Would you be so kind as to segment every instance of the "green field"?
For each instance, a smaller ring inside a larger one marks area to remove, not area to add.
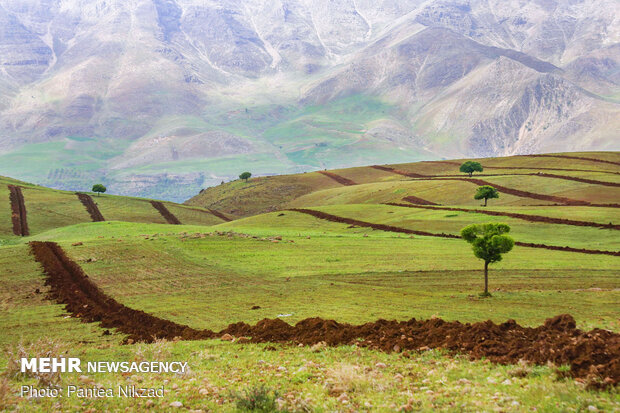
[[[35,379],[7,373],[0,377],[0,409],[30,411],[65,410],[168,410],[178,400],[184,408],[207,411],[236,411],[243,391],[263,384],[284,411],[561,411],[620,411],[618,390],[590,391],[580,381],[560,378],[555,370],[563,366],[498,365],[436,350],[407,353],[387,353],[349,346],[331,348],[239,343],[217,340],[121,345],[123,334],[104,335],[97,323],[83,323],[47,297],[42,270],[29,252],[29,240],[56,241],[105,293],[129,307],[199,329],[218,330],[238,321],[253,324],[265,318],[279,318],[291,324],[311,316],[358,324],[382,319],[439,318],[464,322],[517,320],[518,324],[535,327],[556,314],[571,313],[580,329],[602,328],[620,333],[620,257],[517,246],[500,262],[491,265],[490,286],[493,298],[479,298],[482,287],[482,264],[463,240],[403,234],[323,220],[287,208],[310,208],[341,217],[421,231],[456,234],[469,223],[504,222],[511,226],[510,234],[516,241],[615,252],[620,250],[620,237],[617,229],[538,222],[467,212],[408,208],[381,204],[412,195],[450,207],[481,208],[472,198],[476,186],[469,182],[420,180],[370,168],[332,171],[359,184],[346,187],[319,173],[261,178],[218,186],[191,200],[191,207],[166,202],[166,207],[186,225],[169,225],[145,199],[109,196],[93,197],[107,222],[93,222],[75,194],[22,184],[32,236],[22,238],[12,235],[7,183],[16,183],[3,178],[0,185],[0,309],[0,366],[7,366],[19,345],[35,355],[50,349],[87,360],[181,360],[189,362],[192,372],[184,376],[168,374],[64,374],[61,384],[76,383],[165,385],[167,395],[159,400],[75,398],[28,400],[15,394],[23,383],[37,384]],[[562,206],[502,193],[499,199],[490,201],[489,210],[609,224],[620,224],[620,210],[616,207]],[[503,186],[603,204],[619,202],[615,187],[532,176],[509,175],[483,178]],[[482,160],[484,164],[512,167],[525,163],[532,168],[575,168],[564,158],[514,158]],[[454,175],[454,165],[427,162],[393,167],[433,175]],[[614,182],[620,169],[591,161],[586,163],[596,180]],[[216,209],[238,219],[227,223],[196,206]],[[591,153],[578,155],[620,162],[619,153]]]

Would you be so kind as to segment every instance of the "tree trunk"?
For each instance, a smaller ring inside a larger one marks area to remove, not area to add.
[[[485,202],[484,206],[486,207],[487,205],[487,199],[489,198],[484,198]]]
[[[489,262],[487,261],[485,261],[484,269],[485,285],[484,294],[486,295],[490,294],[488,292],[488,268]]]

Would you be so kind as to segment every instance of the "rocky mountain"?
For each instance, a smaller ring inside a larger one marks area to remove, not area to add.
[[[269,174],[345,166],[461,156],[489,156],[569,150],[620,149],[620,4],[615,0],[271,0],[1,0],[0,5],[0,174],[62,188],[85,189],[97,180],[106,183],[113,192],[182,200],[206,186],[236,177],[241,170]]]

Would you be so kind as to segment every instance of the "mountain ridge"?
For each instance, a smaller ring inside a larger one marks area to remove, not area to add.
[[[392,1],[254,0],[248,2],[175,0],[95,1],[67,0],[7,0],[0,7],[3,34],[0,39],[0,173],[59,188],[103,182],[116,193],[184,200],[203,187],[236,177],[242,168],[264,175],[387,162],[469,156],[490,156],[563,150],[614,150],[620,128],[620,64],[617,51],[620,45],[619,5],[610,0],[582,1]]]

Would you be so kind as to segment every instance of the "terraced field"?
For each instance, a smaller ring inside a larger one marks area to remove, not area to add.
[[[144,199],[107,195],[93,196],[86,194],[55,190],[37,186],[3,177],[0,177],[0,195],[5,201],[0,203],[0,217],[3,223],[0,227],[0,242],[12,239],[11,235],[19,236],[39,233],[52,229],[86,222],[117,221],[149,223],[168,223],[165,218],[150,202],[157,202]],[[189,224],[212,225],[226,221],[211,211],[197,207],[190,207],[169,202],[158,202],[163,206]],[[6,225],[7,220],[11,222],[17,220],[17,229]],[[29,233],[23,234],[22,225],[27,225]],[[21,194],[12,196],[11,191]]]
[[[618,152],[483,159],[484,176],[474,177],[514,191],[491,200],[486,208],[472,198],[477,185],[458,173],[459,161],[426,162],[253,179],[208,189],[185,205],[108,195],[90,196],[95,207],[72,192],[55,191],[6,179],[0,182],[0,275],[0,343],[7,351],[0,359],[7,366],[20,341],[32,352],[53,346],[39,339],[43,335],[56,346],[87,360],[163,358],[188,360],[192,376],[93,374],[83,379],[68,373],[61,382],[142,383],[155,386],[167,380],[165,397],[148,402],[137,399],[27,399],[6,391],[0,400],[0,405],[45,411],[51,409],[166,410],[174,400],[191,409],[235,411],[240,396],[234,392],[261,385],[280,393],[279,405],[291,411],[437,411],[620,410],[617,384],[620,379],[620,208]],[[491,298],[481,299],[482,265],[458,234],[468,224],[499,221],[509,224],[517,246],[490,269]],[[20,187],[30,235],[14,235],[9,184]],[[5,376],[0,383],[10,389],[36,381],[34,377]],[[541,171],[577,179],[537,175]],[[518,194],[535,194],[548,200]]]

